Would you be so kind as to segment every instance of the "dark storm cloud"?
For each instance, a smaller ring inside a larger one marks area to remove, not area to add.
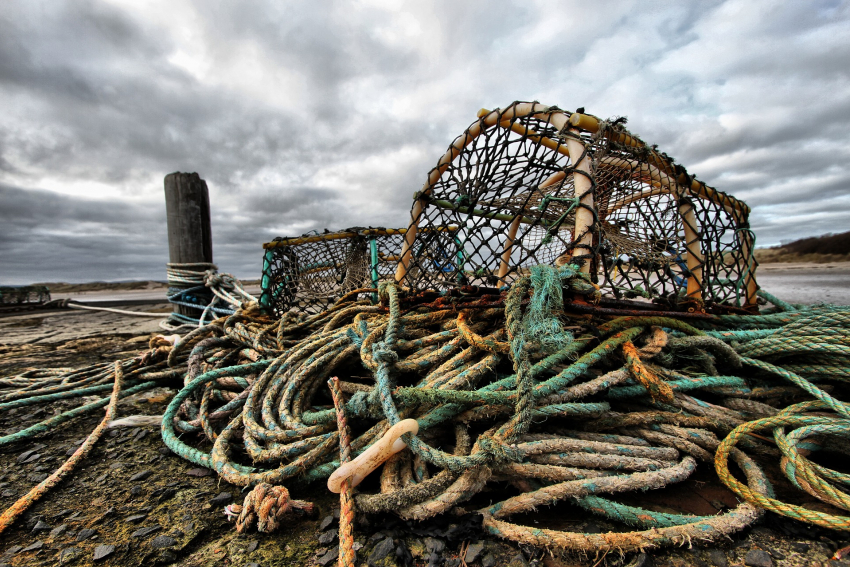
[[[708,183],[749,201],[761,243],[841,229],[848,220],[847,183],[850,72],[844,63],[850,54],[849,4],[823,1],[804,5],[737,1],[676,3],[630,1],[597,5],[585,2],[381,2],[278,3],[253,0],[238,3],[89,1],[45,5],[19,0],[6,2],[0,16],[0,121],[0,280],[161,278],[166,255],[162,177],[171,171],[198,171],[211,190],[215,258],[223,270],[255,277],[260,267],[261,243],[274,237],[359,225],[406,226],[412,197],[449,143],[472,121],[478,108],[503,106],[517,99],[586,108],[602,117],[626,114],[634,131],[673,156]]]

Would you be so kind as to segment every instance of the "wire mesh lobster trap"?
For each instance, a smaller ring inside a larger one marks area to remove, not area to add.
[[[415,198],[395,279],[410,288],[442,290],[460,284],[506,286],[536,264],[578,264],[608,298],[649,300],[670,309],[696,309],[719,306],[754,308],[756,303],[755,260],[746,204],[698,181],[668,157],[624,129],[625,119],[604,121],[580,111],[572,113],[537,103],[517,102],[502,110],[479,112],[479,119],[450,145]],[[457,225],[456,235],[464,260],[452,270],[438,271],[424,269],[415,252],[421,234],[431,226]]]
[[[367,228],[356,227],[334,232],[310,233],[294,238],[277,238],[263,245],[265,250],[260,303],[265,310],[281,315],[292,309],[300,312],[315,313],[324,310],[345,294],[358,289],[377,288],[380,282],[393,279],[407,229]],[[410,251],[417,264],[410,269],[411,278],[441,279],[436,273],[457,274],[462,272],[464,259],[460,242],[455,238],[456,226],[429,226],[419,231],[417,241]]]

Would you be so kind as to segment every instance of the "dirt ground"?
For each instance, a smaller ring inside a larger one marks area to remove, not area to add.
[[[215,474],[176,457],[162,443],[157,426],[109,429],[90,455],[68,478],[0,536],[0,565],[99,565],[120,566],[163,565],[195,566],[208,565],[236,566],[335,565],[338,500],[321,485],[292,489],[292,496],[316,503],[317,512],[313,517],[289,519],[277,534],[238,534],[222,512],[226,504],[243,500],[240,488],[218,480]],[[850,565],[828,559],[837,549],[850,545],[850,535],[816,528],[769,514],[756,526],[727,539],[708,543],[694,542],[694,547],[592,557],[570,555],[560,556],[494,539],[483,532],[478,515],[467,513],[515,491],[509,485],[496,485],[452,515],[418,523],[404,522],[392,516],[358,516],[356,532],[359,565],[528,566],[626,566],[742,565],[759,550],[767,553],[765,565]],[[159,331],[155,320],[92,312],[67,311],[43,314],[27,313],[0,319],[0,378],[31,368],[77,367],[135,356],[143,350],[150,335]],[[0,510],[8,507],[48,474],[55,470],[95,427],[103,415],[99,411],[67,423],[51,433],[29,441],[0,446]],[[736,505],[735,496],[716,480],[713,470],[701,464],[695,477],[673,488],[641,494],[633,503],[665,510],[710,515]],[[513,520],[528,525],[583,532],[627,531],[628,527],[600,520],[565,502]],[[0,434],[7,435],[77,405],[80,401],[64,401],[45,406],[15,408],[0,413]],[[119,417],[134,414],[160,415],[179,384],[175,383],[126,399],[119,404]],[[764,466],[782,498],[800,498],[779,473],[776,462],[765,461]],[[130,308],[167,312],[167,305]],[[833,510],[813,501],[797,500],[824,510]],[[197,437],[185,441],[206,447]]]

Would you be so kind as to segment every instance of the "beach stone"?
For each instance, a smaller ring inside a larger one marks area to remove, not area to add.
[[[58,526],[50,531],[49,536],[52,538],[56,538],[60,537],[66,533],[68,525],[64,524]]]
[[[209,503],[215,506],[223,505],[228,503],[232,501],[232,496],[230,492],[222,492],[209,500]]]
[[[145,537],[160,530],[162,528],[158,526],[153,526],[141,528],[133,532],[131,535],[132,538],[136,538]]]
[[[329,530],[322,533],[318,538],[318,543],[323,546],[326,546],[330,544],[336,539],[337,535],[336,530]]]
[[[31,533],[35,534],[40,533],[45,531],[49,531],[53,528],[42,520],[39,520],[32,529]]]
[[[334,521],[335,519],[333,515],[329,515],[324,518],[323,519],[319,526],[319,530],[322,531],[326,530]]]
[[[114,553],[115,549],[116,549],[114,545],[98,545],[94,551],[93,560],[98,561],[103,559]]]
[[[387,537],[375,545],[368,558],[368,565],[372,566],[377,564],[395,552],[395,545],[391,537]]]
[[[137,482],[142,481],[150,477],[153,473],[149,470],[143,470],[130,477],[130,482]]]
[[[23,549],[22,548],[21,552],[29,552],[38,550],[42,548],[44,544],[42,540],[38,540]]]
[[[250,553],[254,552],[258,547],[259,545],[259,541],[257,540],[253,540],[248,543],[247,550],[247,552]]]
[[[81,529],[78,533],[76,537],[76,541],[83,541],[91,537],[91,536],[95,535],[96,531],[92,529],[86,528],[85,529]]]
[[[208,469],[204,468],[193,468],[188,470],[187,470],[185,474],[192,477],[199,477],[197,478],[209,476],[212,472]]]
[[[163,535],[155,537],[151,542],[151,546],[155,549],[162,549],[173,546],[177,543],[175,539],[171,537]]]
[[[467,563],[471,563],[476,561],[484,550],[484,544],[481,542],[477,542],[471,544],[468,546],[463,560]]]
[[[481,563],[483,567],[496,567],[497,563],[496,557],[492,553],[488,553],[488,554],[484,556]]]
[[[338,557],[338,548],[334,547],[316,561],[323,566],[327,566],[336,561]]]
[[[744,560],[746,566],[751,567],[773,567],[774,563],[769,553],[759,549],[750,549],[747,553]]]
[[[138,523],[142,521],[146,518],[147,518],[147,514],[136,514],[138,515],[133,515],[126,518],[125,518],[124,522],[129,523]]]

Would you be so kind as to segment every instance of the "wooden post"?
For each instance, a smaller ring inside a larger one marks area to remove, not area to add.
[[[593,228],[594,215],[592,211],[594,207],[594,196],[591,190],[592,182],[589,176],[591,169],[590,158],[586,151],[586,145],[578,138],[580,131],[574,127],[568,130],[577,137],[568,137],[566,143],[574,170],[573,177],[575,196],[580,198],[580,206],[576,208],[575,217],[574,236],[577,240],[572,254],[586,254],[593,249]],[[580,271],[584,273],[590,273],[593,258],[589,258],[580,266]]]
[[[209,198],[207,184],[197,173],[184,173],[176,172],[167,175],[164,180],[169,248],[169,263],[213,263],[213,258]],[[196,312],[190,308],[174,305],[174,312],[184,315],[197,316]]]
[[[702,299],[703,267],[704,262],[700,248],[699,228],[694,211],[693,205],[689,199],[680,199],[679,204],[679,210],[683,225],[684,231],[687,267],[690,274],[687,280],[687,288],[686,295],[687,299],[701,303]]]

